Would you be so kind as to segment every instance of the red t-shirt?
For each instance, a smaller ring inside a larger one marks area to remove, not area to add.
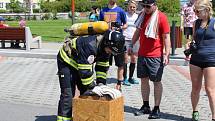
[[[0,28],[7,28],[9,26],[5,24],[0,24]]]
[[[161,57],[163,53],[163,40],[162,35],[170,32],[170,27],[168,21],[168,20],[165,14],[159,11],[158,14],[158,38],[156,39],[150,38],[146,38],[145,31],[146,27],[149,22],[151,15],[147,15],[146,13],[144,20],[141,25],[140,32],[140,46],[138,54],[139,56],[150,57]]]

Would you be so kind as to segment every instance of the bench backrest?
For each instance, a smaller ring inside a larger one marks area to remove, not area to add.
[[[15,27],[9,27],[5,28],[0,28],[0,40],[25,40],[25,28]]]

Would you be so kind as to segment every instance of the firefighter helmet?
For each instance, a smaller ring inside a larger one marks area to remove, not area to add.
[[[108,30],[108,32],[107,30],[104,34],[103,42],[105,47],[109,47],[112,51],[112,54],[116,55],[117,54],[123,53],[125,50],[124,43],[125,45],[125,39],[122,33],[121,32]]]

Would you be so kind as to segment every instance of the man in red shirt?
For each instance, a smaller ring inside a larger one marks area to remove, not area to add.
[[[137,71],[137,77],[142,79],[141,80],[141,88],[143,103],[142,107],[137,111],[134,114],[137,116],[144,114],[149,114],[149,119],[156,119],[160,118],[160,111],[159,107],[161,100],[163,87],[162,86],[161,80],[163,72],[164,66],[168,64],[169,63],[170,41],[170,27],[168,23],[167,17],[165,14],[158,10],[156,3],[156,0],[142,0],[142,2],[141,3],[144,9],[143,10],[136,21],[137,30],[136,30],[132,39],[132,44],[136,44],[135,43],[140,37],[140,46],[138,54]],[[152,111],[151,110],[149,104],[149,99],[150,89],[149,80],[153,81],[154,87],[154,95],[155,105]]]

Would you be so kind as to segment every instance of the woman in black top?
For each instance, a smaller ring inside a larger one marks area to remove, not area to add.
[[[204,81],[205,87],[206,93],[207,93],[211,110],[212,116],[212,121],[215,121],[215,27],[215,19],[211,16],[213,15],[212,4],[209,0],[197,0],[194,5],[195,10],[194,8],[195,13],[198,17],[194,24],[193,33],[194,31],[193,38],[195,40],[195,44],[197,47],[197,49],[191,49],[192,53],[190,61],[190,72],[192,84],[191,101],[193,110],[192,119],[194,121],[198,121],[199,119],[199,113],[197,107],[199,101],[200,91],[202,87],[202,78],[204,77],[205,83]]]

